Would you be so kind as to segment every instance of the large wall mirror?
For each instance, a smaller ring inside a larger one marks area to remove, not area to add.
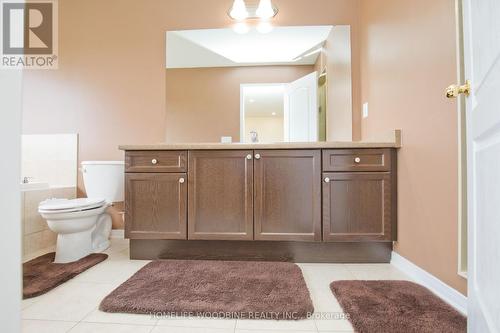
[[[253,30],[243,32],[232,29],[213,29],[170,31],[166,33],[167,103],[167,120],[176,124],[167,133],[167,141],[195,141],[198,136],[185,132],[183,128],[199,128],[207,141],[218,141],[220,137],[231,135],[233,142],[258,143],[352,140],[352,94],[350,26],[287,26],[276,27],[265,33]]]

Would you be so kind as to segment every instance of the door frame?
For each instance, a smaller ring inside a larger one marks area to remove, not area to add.
[[[239,143],[246,143],[245,138],[245,96],[244,89],[248,87],[265,86],[270,86],[268,87],[277,86],[281,86],[286,87],[289,83],[241,83],[240,86],[240,136]],[[283,94],[283,101],[285,106],[285,92]],[[287,112],[284,106],[284,113]],[[285,120],[285,114],[284,117]]]
[[[458,204],[458,218],[457,222],[458,226],[457,265],[457,274],[467,280],[467,187],[467,153],[466,130],[466,101],[465,96],[461,95],[457,99],[457,112],[458,128],[457,132],[458,152],[458,157],[457,161],[458,165],[457,179],[458,183],[458,194],[457,198]],[[456,0],[455,10],[456,12],[456,19],[457,71],[457,82],[465,82],[464,46],[463,15],[463,5],[461,0]]]

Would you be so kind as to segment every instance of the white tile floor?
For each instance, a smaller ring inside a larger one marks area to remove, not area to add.
[[[174,318],[158,319],[145,315],[113,314],[105,313],[98,310],[99,303],[107,294],[122,283],[149,261],[135,260],[128,260],[128,241],[114,239],[108,253],[108,259],[44,295],[23,301],[23,332],[50,333],[68,332],[77,333],[121,332],[148,333],[254,333],[258,332],[271,333],[290,332],[294,333],[305,332],[353,332],[352,326],[346,319],[320,319],[318,313],[342,313],[341,308],[329,289],[329,283],[335,280],[348,279],[398,279],[409,280],[408,277],[389,264],[300,264],[314,304],[315,310],[318,314],[317,318],[298,321],[238,320],[186,318]]]

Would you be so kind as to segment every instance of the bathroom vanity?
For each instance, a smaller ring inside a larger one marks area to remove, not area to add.
[[[130,239],[131,259],[176,258],[267,260],[287,260],[299,262],[388,262],[396,236],[397,216],[397,149],[400,143],[396,142],[327,142],[260,144],[183,144],[129,145],[120,147],[125,153],[125,236]]]

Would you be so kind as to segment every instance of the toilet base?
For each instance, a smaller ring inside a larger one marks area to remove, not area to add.
[[[50,230],[57,233],[57,237],[56,254],[54,263],[67,263],[76,261],[93,253],[97,253],[105,251],[110,245],[109,237],[111,232],[112,223],[110,215],[106,212],[107,204],[100,207],[93,209],[71,212],[41,212],[42,217],[46,219]]]
[[[67,263],[71,262],[76,261],[94,252],[91,245],[92,243],[92,228],[81,232],[64,234],[58,234],[57,238],[56,253],[54,263]]]
[[[107,213],[103,213],[98,217],[97,222],[95,228],[92,233],[92,247],[94,252],[99,253],[105,251],[110,245],[109,237],[111,232],[112,226],[112,220],[111,216]]]
[[[94,254],[95,253],[99,253],[103,252],[110,247],[111,244],[109,240],[105,240],[107,241],[103,242],[93,249]]]

